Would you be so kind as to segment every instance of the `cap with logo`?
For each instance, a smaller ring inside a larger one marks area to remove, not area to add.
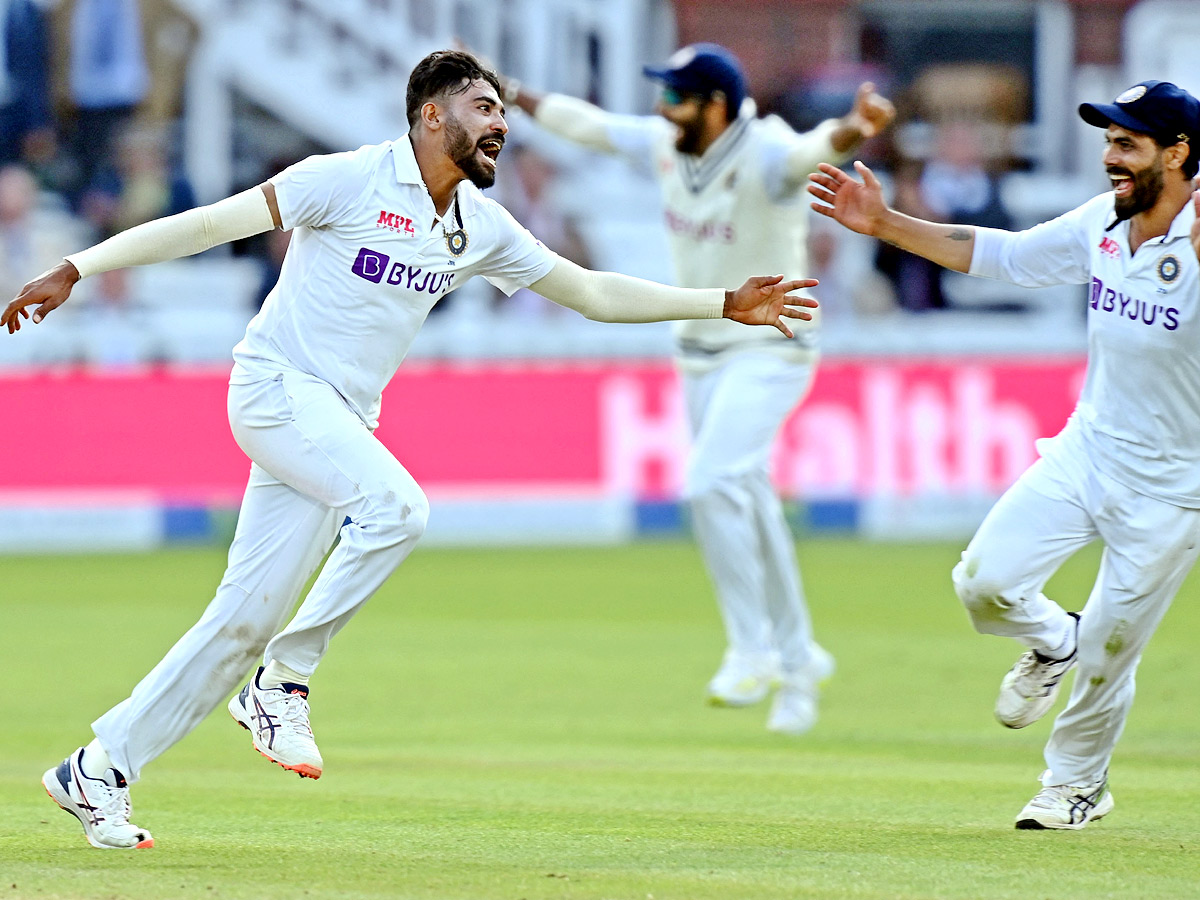
[[[1153,137],[1161,144],[1168,145],[1182,141],[1191,143],[1194,138],[1200,143],[1200,100],[1173,83],[1154,80],[1148,80],[1135,85],[1120,94],[1112,104],[1080,104],[1079,115],[1089,124],[1104,128],[1111,124]]]
[[[645,66],[643,70],[646,76],[662,81],[666,85],[681,93],[708,96],[719,90],[724,94],[729,108],[736,114],[747,93],[745,77],[740,62],[732,52],[720,45],[709,43],[697,43],[683,48],[675,52],[662,67]]]

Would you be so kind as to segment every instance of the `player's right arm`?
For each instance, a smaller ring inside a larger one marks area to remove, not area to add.
[[[1087,283],[1090,277],[1090,228],[1112,214],[1111,194],[1102,194],[1054,219],[1019,232],[998,229],[936,223],[897,213],[884,202],[880,184],[868,167],[857,161],[854,167],[863,180],[859,182],[836,167],[822,163],[819,172],[810,175],[809,193],[822,202],[810,204],[815,211],[835,220],[854,231],[877,238],[953,270],[1006,281],[1024,287]]]
[[[656,116],[627,115],[612,113],[584,100],[559,93],[544,94],[527,88],[515,80],[502,77],[501,82],[505,103],[516,106],[528,114],[544,129],[555,135],[598,152],[621,155],[635,161],[643,161],[649,158],[656,139],[669,127],[665,121]]]
[[[970,268],[975,242],[975,227],[930,222],[903,214],[889,207],[884,200],[881,185],[869,168],[857,160],[853,165],[863,181],[857,181],[839,168],[826,163],[819,164],[819,172],[809,175],[808,192],[821,203],[811,203],[813,210],[838,222],[853,231],[879,239],[953,270],[966,273]]]
[[[35,325],[68,299],[75,284],[84,277],[111,270],[166,261],[195,254],[215,246],[255,235],[282,226],[274,186],[268,182],[213,204],[135,226],[92,247],[66,257],[61,263],[25,285],[0,316],[0,327],[6,327],[10,334],[20,330],[22,318],[29,319],[28,307],[36,306],[31,319]]]

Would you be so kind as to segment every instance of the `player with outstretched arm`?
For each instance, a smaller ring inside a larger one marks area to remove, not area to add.
[[[1082,104],[1078,112],[1087,123],[1106,129],[1103,162],[1114,189],[1057,218],[1020,233],[931,223],[899,214],[885,205],[879,183],[866,165],[855,163],[861,182],[828,164],[810,178],[815,210],[862,234],[871,235],[958,271],[1032,287],[1066,283],[1089,284],[1087,376],[1076,409],[1058,436],[1038,443],[1041,457],[996,503],[953,570],[953,584],[977,631],[1015,638],[1029,648],[1003,680],[994,714],[1008,728],[1026,727],[1050,710],[1066,672],[1078,668],[1068,704],[1056,720],[1047,745],[1041,791],[1018,813],[1016,828],[1079,829],[1111,812],[1115,803],[1108,789],[1108,765],[1134,699],[1135,672],[1143,651],[1200,551],[1200,193],[1193,182],[1200,159],[1200,101],[1172,83],[1146,80],[1122,93],[1112,104]],[[1105,544],[1098,577],[1081,613],[1069,613],[1042,593],[1047,580],[1073,552],[1097,539]]]
[[[264,664],[228,705],[233,718],[250,731],[254,747],[280,766],[315,780],[324,766],[309,723],[308,682],[334,636],[408,555],[424,530],[429,506],[418,484],[374,435],[382,394],[434,303],[471,277],[480,274],[510,293],[524,286],[596,320],[629,322],[715,317],[774,327],[791,335],[786,319],[807,320],[817,302],[788,293],[817,283],[774,275],[751,278],[737,290],[675,288],[611,273],[590,272],[554,255],[479,190],[492,185],[507,131],[497,77],[464,52],[431,53],[414,68],[407,86],[408,134],[399,140],[305,160],[257,187],[206,207],[138,226],[79,253],[25,286],[0,317],[11,334],[30,316],[35,324],[66,300],[78,279],[112,269],[165,261],[276,228],[295,229],[278,282],[235,350],[229,393],[229,417],[234,437],[253,462],[224,577],[208,610],[124,700],[93,723],[95,739],[44,774],[43,784],[56,803],[79,819],[90,843],[99,848],[152,847],[151,833],[132,824],[129,785],[140,778],[143,767],[191,731],[238,683],[260,654]],[[293,619],[283,627],[304,586],[336,539],[336,545]]]
[[[676,351],[692,439],[684,486],[694,532],[714,587],[728,640],[722,663],[707,685],[710,704],[740,708],[760,702],[778,685],[767,719],[768,730],[792,735],[806,733],[817,722],[818,685],[833,673],[834,658],[814,640],[791,531],[770,477],[770,451],[780,427],[811,389],[819,356],[817,321],[805,322],[792,342],[718,322],[680,322],[675,325]],[[508,99],[548,131],[592,149],[618,155],[653,172],[662,192],[665,222],[677,284],[695,286],[741,278],[763,267],[796,274],[807,269],[804,187],[819,161],[837,161],[890,124],[895,108],[868,83],[861,84],[847,114],[799,134],[776,116],[758,117],[739,59],[721,45],[702,43],[681,48],[661,67],[645,67],[644,74],[662,84],[656,116],[614,115],[576,97],[535,92],[511,79],[501,79]]]

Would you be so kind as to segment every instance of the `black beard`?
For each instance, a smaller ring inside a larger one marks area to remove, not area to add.
[[[1120,174],[1133,175],[1133,190],[1127,198],[1116,197],[1114,207],[1118,222],[1126,220],[1141,212],[1151,209],[1157,202],[1162,192],[1164,183],[1163,176],[1164,172],[1161,157],[1155,163],[1135,173],[1120,169],[1110,170],[1110,174]]]
[[[480,142],[472,142],[465,128],[456,119],[448,119],[445,135],[445,152],[475,186],[481,189],[489,188],[495,184],[496,170],[487,168],[476,156]],[[485,139],[497,139],[503,144],[504,137],[496,135],[488,135]]]
[[[702,125],[698,117],[686,123],[677,125],[680,131],[675,143],[675,147],[678,152],[691,155],[698,154],[701,138]]]

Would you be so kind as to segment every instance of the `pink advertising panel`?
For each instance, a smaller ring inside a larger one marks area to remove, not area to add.
[[[679,384],[668,363],[407,363],[386,392],[379,435],[432,496],[552,496],[558,491],[656,500],[676,498],[682,481],[687,435]],[[893,495],[998,493],[1035,459],[1034,439],[1058,432],[1073,407],[1085,369],[1081,358],[1044,360],[833,360],[824,362],[810,398],[784,426],[772,465],[783,491],[812,498],[860,498]],[[5,406],[0,435],[0,494],[146,492],[169,502],[236,503],[249,465],[229,434],[225,410],[225,370],[161,370],[133,372],[37,371],[0,373]]]

